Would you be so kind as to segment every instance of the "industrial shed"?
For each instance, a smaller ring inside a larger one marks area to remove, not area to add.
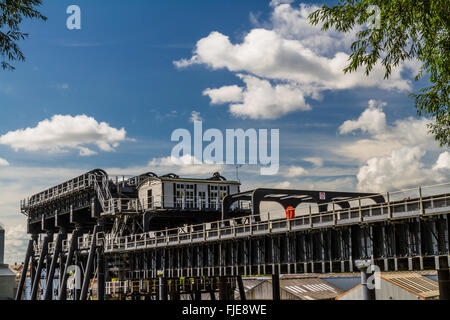
[[[264,278],[260,277],[256,278],[248,278],[244,277],[242,278],[243,282],[244,290],[246,294],[246,296],[248,292],[252,290],[257,286],[261,285],[261,284],[269,279],[270,278]],[[235,300],[240,300],[240,296],[239,289],[240,288],[236,287],[234,296],[235,298]]]
[[[380,275],[381,283],[381,288],[376,290],[375,291],[376,300],[434,300],[439,299],[439,290],[438,283],[429,278],[413,272],[395,272],[391,273],[383,273]],[[337,297],[336,300],[362,300],[362,290],[361,285],[359,285]]]
[[[289,276],[285,276],[280,279],[280,296],[281,300],[333,300],[338,296],[344,292],[344,291],[322,279],[318,278]],[[246,292],[246,298],[249,300],[272,300],[272,280],[267,280],[261,281],[261,282]],[[244,280],[244,288],[246,285],[246,280]]]

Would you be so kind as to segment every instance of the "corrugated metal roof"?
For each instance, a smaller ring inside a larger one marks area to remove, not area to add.
[[[412,293],[425,298],[439,296],[439,288],[438,283],[432,280],[417,273],[413,272],[397,272],[393,273],[381,273],[381,278],[394,284]]]
[[[247,279],[243,278],[244,291],[247,292],[250,290],[263,283],[266,279],[262,278],[261,279],[257,279],[251,278],[253,279]],[[236,286],[235,293],[235,298],[238,299],[240,298],[240,295],[238,286]]]
[[[349,290],[357,285],[361,282],[361,279],[360,274],[358,277],[354,276],[355,277],[319,277],[322,279],[337,287],[345,292]]]
[[[321,279],[317,278],[291,278],[283,277],[280,281],[280,285],[281,289],[286,291],[298,297],[303,300],[320,300],[333,299],[344,292],[344,291],[325,281]]]
[[[438,283],[427,277],[420,274],[416,272],[381,272],[380,278],[396,286],[413,294],[422,299],[426,299],[435,298],[439,297],[439,290]],[[360,284],[355,287],[336,298],[338,299],[361,287]]]

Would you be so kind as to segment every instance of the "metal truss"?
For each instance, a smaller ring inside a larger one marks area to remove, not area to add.
[[[412,189],[396,193],[379,194],[270,189],[258,189],[225,197],[221,204],[221,210],[202,212],[179,209],[147,213],[132,201],[137,198],[136,186],[151,173],[119,182],[111,180],[103,170],[95,170],[37,195],[21,203],[22,212],[28,216],[28,230],[31,235],[26,255],[24,268],[17,293],[17,300],[22,297],[26,274],[30,269],[32,283],[31,298],[50,300],[54,296],[60,300],[70,299],[85,300],[95,296],[100,300],[108,298],[129,299],[141,297],[151,299],[177,298],[180,294],[192,294],[221,292],[221,298],[230,298],[235,287],[234,280],[243,275],[253,275],[342,272],[353,272],[355,259],[369,259],[383,270],[402,270],[449,269],[449,240],[450,184]],[[277,218],[260,210],[261,202],[276,202],[284,208],[306,205],[309,210],[291,219]],[[68,269],[74,265],[81,269],[82,287],[72,291],[67,289]],[[47,286],[40,287],[40,275],[44,269]],[[96,292],[92,291],[92,281],[97,282]],[[53,289],[53,279],[57,279],[58,285]],[[246,202],[250,205],[244,209],[241,202]],[[182,283],[181,278],[192,279]]]

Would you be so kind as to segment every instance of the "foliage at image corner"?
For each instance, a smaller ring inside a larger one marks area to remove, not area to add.
[[[19,41],[24,40],[29,37],[29,34],[21,31],[20,26],[24,19],[36,19],[44,21],[48,19],[38,11],[37,8],[42,5],[42,0],[0,0],[0,68],[4,70],[15,70],[15,69],[11,62],[16,61],[25,62],[25,57],[18,44]]]
[[[450,1],[446,0],[339,0],[338,4],[334,6],[324,5],[309,16],[310,23],[314,25],[321,23],[323,32],[332,28],[338,31],[349,32],[357,25],[362,26],[374,20],[375,11],[372,6],[379,6],[379,25],[363,28],[357,34],[357,39],[351,46],[351,54],[348,66],[344,69],[345,73],[355,71],[361,67],[365,68],[366,75],[370,74],[374,66],[380,61],[385,70],[385,79],[390,77],[392,69],[407,60],[416,59],[421,63],[420,71],[415,77],[416,81],[427,75],[430,86],[419,89],[417,93],[409,94],[414,100],[418,115],[425,115],[434,120],[429,126],[430,132],[442,147],[450,147],[450,117],[448,112],[449,96],[450,40],[449,36],[450,20],[449,7]]]

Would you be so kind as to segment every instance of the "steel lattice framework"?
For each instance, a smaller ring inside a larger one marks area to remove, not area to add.
[[[428,187],[422,187],[395,193],[380,194],[271,189],[263,188],[226,196],[217,208],[207,211],[197,208],[182,208],[160,211],[144,209],[137,196],[137,186],[148,177],[155,177],[154,172],[127,179],[110,179],[105,171],[97,169],[33,196],[21,203],[21,211],[27,216],[30,238],[17,299],[22,298],[26,274],[30,269],[32,282],[31,299],[85,299],[95,296],[99,299],[118,297],[167,298],[167,292],[174,300],[183,292],[197,296],[201,292],[219,292],[221,298],[230,299],[237,279],[244,275],[252,275],[343,272],[353,272],[355,259],[367,259],[384,270],[403,270],[448,269],[450,260],[449,241],[450,184]],[[279,203],[283,208],[303,206],[307,210],[292,219],[280,218],[260,210],[263,202]],[[68,270],[71,265],[80,266],[83,287],[73,290],[67,290]],[[40,274],[44,268],[46,273],[42,294],[38,294],[40,286]],[[56,289],[52,286],[55,276],[58,280]],[[94,279],[98,286],[91,286]],[[147,220],[150,213],[153,220]]]

